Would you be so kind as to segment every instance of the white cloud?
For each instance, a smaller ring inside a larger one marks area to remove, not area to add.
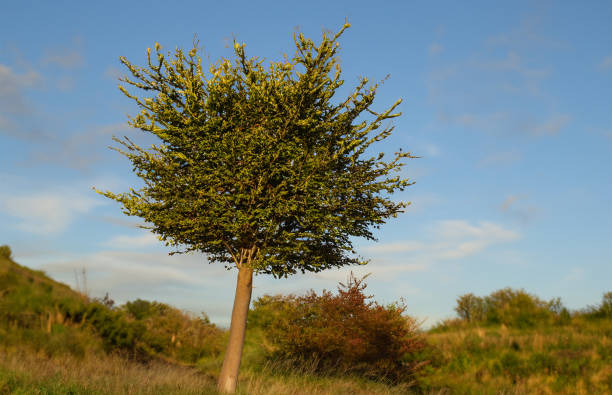
[[[118,235],[103,243],[105,246],[118,249],[122,249],[139,248],[157,245],[160,245],[161,243],[157,236],[151,232],[147,232],[140,235],[133,236],[129,235]]]
[[[377,262],[377,267],[382,266],[378,271],[382,274],[406,271],[423,270],[435,263],[441,261],[462,259],[479,253],[493,245],[511,242],[521,238],[519,233],[495,223],[484,221],[477,224],[472,224],[463,220],[447,220],[438,222],[427,228],[425,241],[416,241],[412,240],[368,246],[363,249],[373,261]],[[379,264],[385,260],[390,263]]]
[[[102,204],[100,200],[72,191],[43,192],[23,195],[0,195],[1,211],[17,220],[14,226],[18,229],[30,233],[44,235],[62,233],[78,216],[88,212],[95,207]]]
[[[393,243],[377,244],[364,248],[365,251],[375,253],[389,253],[412,252],[422,250],[424,247],[423,243],[414,241],[407,241],[405,242],[397,242]]]
[[[339,282],[345,283],[351,273],[357,278],[362,278],[367,275],[370,275],[378,281],[383,280],[397,279],[397,276],[406,273],[410,273],[426,271],[428,266],[425,262],[416,263],[399,263],[385,262],[379,259],[367,265],[347,267],[336,270],[328,270],[315,274],[315,278],[323,280],[328,284],[327,288],[333,288]]]
[[[236,272],[226,270],[222,264],[209,264],[203,254],[188,254],[171,256],[163,252],[112,251],[107,250],[88,254],[67,256],[58,255],[25,259],[22,263],[34,268],[43,270],[53,278],[63,282],[75,288],[79,285],[82,291],[84,282],[88,293],[91,297],[101,297],[107,293],[119,304],[138,298],[163,302],[194,312],[206,311],[213,321],[225,325],[229,320],[234,295]],[[265,283],[274,283],[274,280],[268,280],[258,277],[255,282],[255,288]],[[85,281],[81,273],[85,270]]]
[[[481,222],[477,225],[473,225],[463,220],[445,220],[437,223],[432,229],[433,233],[438,237],[444,240],[451,240],[476,239],[484,241],[488,244],[496,242],[500,242],[516,240],[519,236],[515,231],[506,229],[500,225],[490,222],[485,221]]]

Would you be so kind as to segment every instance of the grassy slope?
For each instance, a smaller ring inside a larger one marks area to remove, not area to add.
[[[6,348],[20,348],[25,345],[36,352],[51,355],[58,353],[63,353],[81,356],[101,352],[102,346],[102,341],[91,332],[82,330],[78,325],[73,325],[67,320],[65,312],[82,308],[88,299],[79,293],[72,290],[67,285],[54,281],[42,272],[33,270],[19,265],[7,258],[0,256],[0,345]]]
[[[446,332],[428,334],[429,342],[436,347],[436,355],[424,383],[427,388],[448,388],[453,393],[490,393],[593,394],[612,394],[612,320],[585,320],[575,316],[570,325],[541,327],[528,329],[509,329],[502,326],[485,328],[476,327],[458,328]]]
[[[215,379],[222,362],[220,357],[202,358],[195,367],[173,365],[155,360],[144,365],[119,356],[105,353],[100,338],[66,319],[61,310],[87,302],[85,297],[39,272],[20,266],[0,256],[0,393],[89,393],[102,394],[125,393],[202,393],[215,393]],[[427,334],[432,347],[431,355],[432,363],[422,381],[421,392],[438,394],[453,393],[484,393],[601,394],[612,393],[612,321],[574,318],[569,325],[518,330],[501,327],[458,327],[444,332]],[[247,336],[238,392],[246,394],[399,394],[408,392],[406,387],[393,387],[353,377],[318,377],[308,372],[289,372],[264,360],[265,336],[261,331],[251,330]]]

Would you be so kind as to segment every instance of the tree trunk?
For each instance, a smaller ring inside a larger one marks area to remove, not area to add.
[[[253,269],[244,266],[239,269],[229,334],[229,341],[226,352],[218,383],[218,390],[222,393],[235,393],[244,342],[246,328],[247,318],[252,291],[252,281]]]

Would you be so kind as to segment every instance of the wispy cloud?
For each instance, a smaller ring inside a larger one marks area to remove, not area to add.
[[[524,129],[529,133],[536,136],[554,135],[560,132],[564,128],[568,125],[571,120],[571,116],[567,114],[554,114],[547,119],[539,122],[530,122],[528,121],[524,122]]]
[[[60,46],[46,49],[42,61],[43,65],[51,65],[70,70],[84,66],[85,60],[83,53],[84,51],[83,39],[76,37],[71,46]]]
[[[464,113],[454,116],[443,113],[438,114],[438,119],[443,122],[460,126],[465,128],[492,134],[498,134],[511,136],[520,135],[538,137],[555,135],[559,133],[570,124],[572,118],[569,114],[559,113],[550,114],[544,118],[543,115],[534,116],[507,112],[493,112],[491,113]]]
[[[108,78],[115,81],[122,77],[124,74],[121,70],[113,66],[109,66],[105,69],[104,73],[104,77]]]
[[[555,64],[545,61],[539,51],[558,51],[563,46],[538,34],[538,24],[528,17],[516,28],[483,41],[481,46],[455,59],[445,59],[437,64],[432,58],[433,66],[427,77],[428,96],[438,115],[438,119],[441,123],[482,132],[504,135],[508,137],[521,134],[525,136],[549,136],[559,133],[570,123],[571,115],[563,111],[556,110],[558,100],[546,91],[547,78],[555,73]]]
[[[22,113],[27,112],[28,107],[25,102],[23,91],[23,89],[33,87],[40,82],[42,78],[39,73],[32,70],[20,74],[15,72],[8,66],[4,64],[0,64],[0,103],[2,106],[3,111],[14,113]]]
[[[541,16],[535,13],[524,16],[518,25],[508,31],[493,35],[487,38],[486,45],[493,47],[503,47],[515,49],[529,48],[552,49],[565,47],[567,44],[544,34],[539,30]]]
[[[509,165],[517,162],[521,160],[522,156],[520,152],[516,151],[502,151],[491,153],[485,156],[480,160],[479,165],[485,167],[495,165]]]
[[[142,252],[105,250],[91,253],[68,256],[59,255],[29,260],[29,266],[43,270],[56,279],[74,287],[76,286],[76,275],[85,269],[88,294],[94,297],[100,297],[107,293],[118,303],[122,303],[139,298],[164,302],[195,312],[205,311],[215,323],[228,324],[231,311],[236,273],[224,269],[223,265],[208,264],[205,256],[200,254],[191,254],[170,256],[163,252]],[[261,285],[261,279],[257,277],[256,286]]]
[[[607,55],[609,56],[605,56],[602,61],[598,64],[598,68],[603,71],[611,70],[612,68],[612,55]]]
[[[396,242],[392,243],[378,244],[370,246],[365,249],[367,252],[374,253],[399,253],[421,251],[427,246],[424,243],[415,241],[405,241],[403,242]]]
[[[12,68],[5,64],[0,64],[0,134],[4,134],[13,137],[24,139],[33,139],[41,134],[29,125],[25,121],[34,115],[35,111],[34,106],[26,99],[26,93],[28,90],[35,89],[42,83],[43,79],[39,73],[31,69],[22,73],[15,72]]]
[[[431,232],[438,238],[445,240],[461,240],[470,239],[486,241],[486,244],[511,241],[518,239],[519,235],[515,231],[507,229],[500,225],[492,222],[482,221],[477,224],[472,224],[464,220],[447,220],[439,222],[432,226]]]
[[[117,134],[128,133],[133,130],[125,123],[119,123],[93,127],[89,130],[73,134],[66,137],[58,136],[45,144],[35,148],[28,159],[24,164],[52,164],[86,172],[93,164],[102,160],[103,155],[109,153],[108,146],[112,142],[111,136]]]
[[[536,217],[539,210],[536,206],[528,203],[528,195],[508,195],[504,201],[500,204],[499,208],[501,212],[525,224],[531,221]]]
[[[382,268],[387,268],[382,271],[388,273],[403,271],[403,265],[407,263],[410,270],[423,270],[435,263],[447,260],[456,260],[466,258],[481,252],[492,245],[511,242],[521,238],[519,233],[492,222],[484,221],[474,224],[464,220],[446,220],[437,222],[427,227],[425,240],[420,241],[410,240],[372,245],[364,248],[364,252]],[[390,264],[381,265],[380,260],[391,260]]]
[[[103,204],[100,200],[69,189],[58,191],[46,191],[15,195],[0,194],[0,211],[9,217],[15,220],[13,227],[24,232],[40,235],[49,235],[62,233],[69,225],[81,215],[87,213],[97,206]],[[10,227],[10,222],[5,226]]]
[[[417,155],[421,156],[430,157],[436,157],[440,155],[441,151],[438,145],[431,143],[423,143],[425,144],[417,145],[416,149],[417,151]]]
[[[429,55],[437,55],[444,51],[444,47],[439,43],[433,43],[428,47],[428,51]]]
[[[116,249],[135,249],[157,245],[160,245],[161,243],[157,236],[150,232],[143,230],[140,235],[121,235],[115,236],[103,243],[104,246]]]

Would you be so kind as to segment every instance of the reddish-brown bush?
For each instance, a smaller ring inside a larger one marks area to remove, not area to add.
[[[327,291],[318,296],[313,290],[304,296],[267,296],[256,300],[249,324],[263,327],[275,346],[273,353],[275,357],[300,363],[306,362],[320,372],[345,372],[356,373],[373,378],[390,380],[396,382],[413,382],[416,374],[426,363],[421,357],[426,344],[418,329],[418,323],[413,319],[404,315],[406,307],[402,302],[383,307],[364,294],[366,283],[351,276],[346,284],[340,284],[337,295]]]

